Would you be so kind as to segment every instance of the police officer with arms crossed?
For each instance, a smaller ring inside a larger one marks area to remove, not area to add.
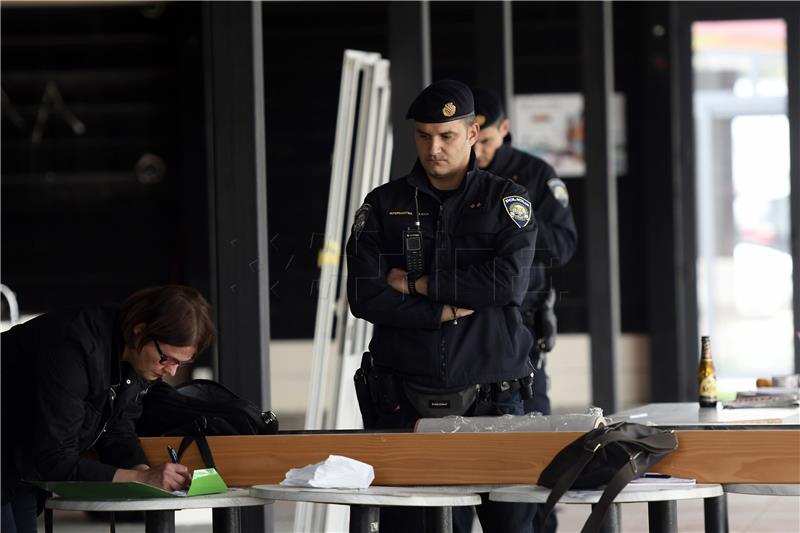
[[[523,413],[523,396],[530,396],[532,366],[528,356],[532,345],[531,335],[522,323],[520,308],[526,290],[537,230],[527,192],[521,185],[478,169],[472,148],[478,137],[472,93],[465,83],[448,80],[433,83],[419,94],[410,107],[406,118],[416,120],[415,139],[419,158],[409,175],[372,190],[358,209],[347,246],[349,307],[355,316],[373,322],[375,331],[361,369],[369,388],[367,398],[356,386],[366,428],[410,428],[420,418],[451,415],[486,416]],[[491,502],[487,499],[476,509],[485,533],[530,532],[533,516],[533,505]],[[421,512],[413,509],[381,510],[381,531],[424,531]],[[458,508],[453,510],[455,531],[460,531],[458,514],[472,509]]]
[[[140,399],[152,382],[176,373],[178,367],[189,363],[213,341],[214,333],[207,301],[193,288],[174,285],[139,290],[121,305],[95,305],[50,312],[14,327],[2,336],[2,533],[27,533],[36,531],[36,514],[42,505],[41,492],[21,480],[59,481],[138,481],[168,490],[184,489],[192,480],[186,466],[172,463],[164,450],[164,463],[149,465],[134,429],[134,421],[141,413]],[[99,460],[83,457],[82,452],[94,447]]]
[[[534,397],[525,401],[525,412],[538,412],[551,415],[551,405],[547,394],[548,384],[545,368],[545,356],[554,348],[556,333],[556,317],[553,309],[556,297],[555,290],[548,279],[549,268],[565,265],[574,254],[577,242],[577,232],[569,203],[569,196],[565,185],[551,166],[541,159],[513,148],[509,125],[500,100],[493,92],[474,88],[476,119],[481,128],[475,150],[478,167],[500,176],[511,179],[527,188],[536,218],[538,230],[535,256],[528,289],[522,308],[523,321],[534,337],[534,344],[529,357],[536,368],[533,386]],[[551,513],[548,519],[547,532],[556,531],[555,513]]]

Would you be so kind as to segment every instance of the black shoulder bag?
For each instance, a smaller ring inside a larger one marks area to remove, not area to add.
[[[192,442],[196,442],[201,456],[206,467],[214,468],[215,464],[206,436],[225,435],[248,435],[273,434],[278,431],[279,421],[272,411],[263,412],[253,403],[240,397],[219,383],[211,380],[195,379],[174,387],[163,381],[154,384],[142,398],[142,415],[137,422],[136,428],[138,436],[184,436],[177,453],[179,459]]]
[[[142,399],[142,414],[137,423],[136,429],[139,436],[185,435],[194,433],[198,426],[194,422],[202,416],[206,419],[202,424],[205,435],[248,435],[273,434],[278,431],[279,424],[277,418],[272,411],[262,412],[260,408],[251,402],[239,397],[221,384],[211,380],[195,379],[174,387],[165,382],[159,382],[152,386]]]
[[[606,485],[602,495],[583,527],[581,533],[599,532],[608,507],[619,493],[630,481],[641,476],[650,468],[659,462],[677,447],[677,438],[674,432],[634,423],[620,422],[611,425],[594,429],[586,433],[562,449],[542,472],[538,481],[539,485],[551,488],[551,492],[540,514],[539,530],[544,532],[544,525],[547,517],[563,494],[570,489],[591,489]]]

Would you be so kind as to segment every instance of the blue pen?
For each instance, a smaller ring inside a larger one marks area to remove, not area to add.
[[[173,448],[169,445],[167,445],[167,450],[173,463],[177,464],[178,462],[178,458],[177,454]]]

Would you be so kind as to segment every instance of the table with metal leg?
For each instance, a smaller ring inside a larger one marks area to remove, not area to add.
[[[130,511],[143,511],[145,516],[145,533],[175,533],[175,511],[185,509],[212,508],[213,533],[241,533],[240,507],[263,505],[268,502],[262,499],[251,497],[247,489],[232,489],[225,493],[199,496],[168,498],[154,498],[123,500],[69,499],[54,497],[48,499],[45,504],[45,525],[46,533],[53,533],[52,510],[117,512]]]
[[[249,490],[252,496],[269,500],[296,501],[329,504],[348,505],[350,509],[349,533],[372,533],[380,530],[379,511],[381,507],[392,506],[424,507],[426,531],[436,533],[452,533],[452,506],[472,506],[481,504],[481,499],[478,494],[459,491],[455,486],[452,491],[445,487],[435,490],[430,488],[374,486],[363,489],[336,489],[297,487],[278,485],[256,485]]]
[[[670,487],[666,486],[643,487],[639,486],[628,486],[619,493],[608,510],[603,523],[603,532],[622,532],[619,509],[621,503],[647,502],[648,506],[649,529],[650,533],[677,533],[677,500],[719,497],[723,495],[722,487],[717,484],[696,484]],[[490,500],[506,502],[545,503],[550,493],[550,489],[535,485],[516,485],[493,490],[489,496]],[[599,503],[603,490],[569,490],[560,498],[559,504],[594,504]]]
[[[782,429],[792,436],[800,423],[800,408],[793,406],[769,408],[726,409],[720,404],[710,408],[702,408],[695,402],[676,403],[652,403],[608,415],[611,422],[628,421],[677,430],[684,430],[683,434],[688,436],[688,429],[706,432],[715,431],[746,430],[755,434],[764,429]],[[786,451],[786,463],[771,470],[758,468],[759,460],[751,462],[763,483],[741,483],[741,481],[755,481],[753,472],[746,473],[741,469],[732,469],[724,473],[726,479],[715,478],[702,480],[723,482],[723,495],[704,499],[705,533],[719,533],[728,531],[727,497],[725,493],[736,492],[751,494],[778,494],[797,495],[792,493],[800,484],[792,483],[769,483],[770,476],[785,480],[787,474],[797,473],[796,460],[799,441],[796,436],[789,438],[795,440]],[[702,474],[689,471],[678,475],[702,479]],[[669,468],[669,456],[660,467]],[[729,480],[735,483],[724,483]]]

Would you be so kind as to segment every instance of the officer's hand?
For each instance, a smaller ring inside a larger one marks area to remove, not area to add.
[[[187,489],[191,481],[191,476],[186,466],[180,464],[164,463],[139,473],[139,481],[170,491]]]
[[[408,288],[408,282],[407,278],[408,274],[405,270],[398,268],[392,268],[387,276],[387,282],[393,289],[406,295],[410,294]],[[428,276],[424,275],[416,279],[415,288],[417,294],[427,295],[427,284]]]
[[[407,272],[399,268],[392,268],[387,277],[387,283],[395,290],[404,294],[409,294],[407,280]]]
[[[534,332],[537,339],[537,343],[540,351],[546,353],[552,351],[555,345],[557,332],[557,317],[551,308],[539,309],[534,315]]]
[[[454,306],[448,305],[444,305],[442,309],[441,322],[452,321],[473,314],[475,311],[471,309],[463,308],[459,308]]]

